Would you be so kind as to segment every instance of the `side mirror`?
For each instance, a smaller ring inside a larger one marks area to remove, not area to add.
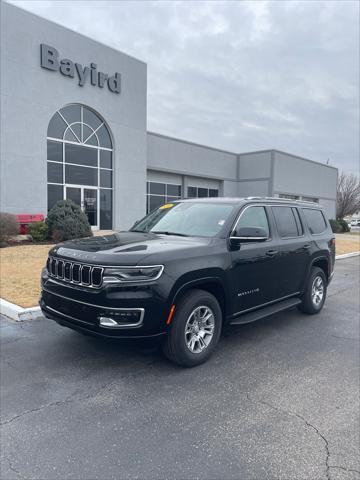
[[[266,230],[260,227],[241,227],[234,231],[230,237],[230,245],[235,247],[239,247],[241,243],[267,241],[268,237]]]

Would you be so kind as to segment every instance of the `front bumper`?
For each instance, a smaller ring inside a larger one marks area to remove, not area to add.
[[[165,320],[167,307],[166,300],[159,295],[155,285],[124,287],[115,287],[108,286],[100,291],[79,288],[63,284],[48,277],[44,277],[42,283],[42,291],[39,303],[44,316],[68,327],[102,337],[113,338],[143,338],[160,336],[167,332]]]
[[[121,339],[128,340],[126,339],[143,340],[154,340],[161,339],[166,332],[162,332],[157,334],[149,335],[130,335],[122,331],[114,331],[110,332],[100,331],[100,329],[96,329],[90,328],[86,325],[80,323],[78,319],[70,318],[66,317],[62,314],[55,314],[47,308],[42,308],[42,312],[46,318],[56,321],[59,325],[70,328],[76,331],[98,337],[106,339],[115,339],[113,340]]]

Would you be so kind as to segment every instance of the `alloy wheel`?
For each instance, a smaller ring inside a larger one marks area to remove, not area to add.
[[[312,286],[311,296],[314,306],[318,307],[321,303],[323,299],[324,295],[324,283],[323,279],[320,275],[315,277]]]
[[[187,347],[191,352],[197,354],[205,350],[211,342],[214,334],[215,324],[215,319],[213,311],[207,306],[199,306],[192,311],[187,320],[185,327],[185,342]]]

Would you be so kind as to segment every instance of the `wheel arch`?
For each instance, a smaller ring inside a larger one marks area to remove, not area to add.
[[[328,282],[329,278],[329,267],[330,263],[329,258],[328,258],[325,256],[320,256],[315,258],[314,258],[312,262],[310,268],[310,272],[313,267],[317,267],[323,270],[324,273],[327,280]]]
[[[329,269],[330,267],[330,261],[329,257],[325,254],[323,255],[319,255],[311,259],[308,270],[303,283],[302,292],[306,291],[306,286],[310,277],[312,268],[315,267],[322,269],[325,275],[327,283],[329,283],[330,275]]]
[[[220,278],[216,277],[205,277],[192,280],[183,284],[173,293],[172,298],[171,305],[175,305],[187,292],[194,289],[198,289],[206,291],[211,294],[216,298],[219,303],[223,316],[223,320],[225,320],[226,316],[228,302],[226,290]]]

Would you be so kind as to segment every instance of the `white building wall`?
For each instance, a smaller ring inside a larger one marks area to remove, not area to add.
[[[168,183],[172,184],[181,185],[183,180],[183,176],[178,174],[171,173],[165,172],[160,172],[151,170],[147,170],[147,181],[163,183]]]
[[[238,191],[240,197],[263,196],[269,196],[269,180],[255,180],[253,181],[242,181],[238,183]]]
[[[148,132],[147,139],[147,163],[148,169],[159,171],[165,171],[184,174],[184,175],[197,176],[207,178],[213,178],[221,180],[228,179],[233,180],[237,178],[237,156],[236,154],[223,151],[156,134]]]
[[[262,152],[256,152],[243,154],[239,154],[240,165],[239,166],[239,179],[269,178],[271,175],[271,151],[266,151]]]
[[[329,218],[335,218],[336,194],[336,190],[338,170],[334,167],[323,164],[282,152],[275,151],[273,183],[273,194],[286,194],[297,195],[301,197],[305,196],[318,198],[320,204],[324,207]]]
[[[224,197],[238,197],[240,196],[239,191],[239,183],[236,181],[229,181],[225,180],[222,185],[222,192]]]

